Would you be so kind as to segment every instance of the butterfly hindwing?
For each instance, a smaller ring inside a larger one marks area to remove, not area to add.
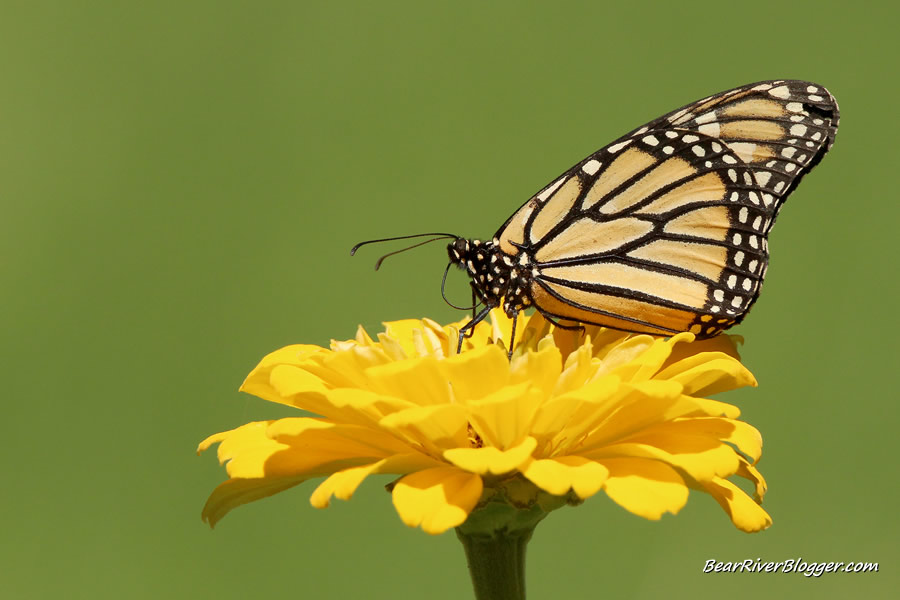
[[[561,302],[561,309],[546,311],[558,318],[575,318],[566,306],[578,307],[578,321],[608,323],[607,318],[630,319],[634,325],[654,325],[654,332],[717,330],[732,323],[757,293],[760,273],[767,257],[763,231],[772,215],[772,197],[767,204],[747,165],[717,139],[691,131],[670,129],[648,131],[624,144],[610,146],[589,157],[536,205],[522,228],[534,261],[533,293],[540,296],[546,292]],[[540,220],[551,212],[555,224],[549,228]],[[652,322],[645,317],[660,312]]]

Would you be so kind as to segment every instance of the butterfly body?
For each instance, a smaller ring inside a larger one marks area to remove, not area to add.
[[[594,324],[661,336],[689,330],[699,337],[711,337],[741,321],[758,296],[768,264],[768,235],[783,203],[805,173],[815,166],[832,144],[838,123],[838,105],[824,87],[808,82],[781,80],[746,85],[700,100],[648,123],[582,160],[532,197],[487,241],[458,239],[447,247],[451,262],[468,272],[474,292],[485,307],[473,320],[472,325],[487,314],[487,309],[499,306],[511,317],[531,305],[553,321]]]

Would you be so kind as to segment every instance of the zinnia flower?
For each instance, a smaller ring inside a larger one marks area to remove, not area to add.
[[[435,535],[463,524],[471,514],[499,499],[522,507],[538,505],[545,510],[567,503],[576,504],[600,492],[633,514],[653,520],[684,507],[690,488],[712,495],[739,529],[752,533],[770,526],[771,519],[759,506],[766,484],[754,465],[762,454],[759,431],[739,420],[738,408],[703,396],[757,383],[738,359],[734,336],[722,335],[698,342],[690,332],[663,339],[588,326],[583,330],[557,329],[539,315],[520,315],[514,353],[506,356],[511,323],[501,311],[494,310],[491,323],[481,322],[456,355],[458,323],[444,327],[428,319],[389,322],[375,341],[360,327],[354,340],[332,342],[329,349],[311,345],[291,345],[267,355],[245,380],[242,391],[318,415],[255,422],[209,437],[200,444],[200,452],[219,442],[218,455],[230,478],[212,492],[202,516],[212,526],[234,507],[283,491],[310,479],[326,477],[311,494],[312,506],[327,508],[332,497],[348,500],[369,474],[400,475],[390,488],[394,505],[403,522]],[[749,480],[755,489],[754,500],[729,479],[732,475]]]

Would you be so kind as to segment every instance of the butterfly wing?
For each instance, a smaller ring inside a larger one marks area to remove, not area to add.
[[[643,126],[584,159],[535,195],[510,217],[496,235],[502,251],[512,256],[525,252],[531,265],[530,295],[538,309],[552,317],[662,335],[686,330],[708,337],[740,321],[756,298],[768,263],[767,235],[782,204],[802,175],[817,163],[832,144],[838,121],[838,107],[825,88],[805,81],[773,81],[744,86],[695,102]]]

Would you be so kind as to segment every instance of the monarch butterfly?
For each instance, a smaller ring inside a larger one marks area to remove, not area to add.
[[[421,234],[439,236],[416,245],[450,237],[448,270],[454,264],[468,273],[473,291],[473,319],[461,328],[459,342],[498,305],[515,321],[518,312],[532,306],[557,325],[572,328],[584,323],[661,336],[689,330],[701,338],[711,337],[741,321],[757,298],[769,262],[767,236],[785,199],[833,145],[840,115],[836,101],[822,85],[797,80],[778,80],[749,84],[704,98],[656,119],[595,152],[552,181],[513,213],[490,240],[468,240],[452,234]]]

